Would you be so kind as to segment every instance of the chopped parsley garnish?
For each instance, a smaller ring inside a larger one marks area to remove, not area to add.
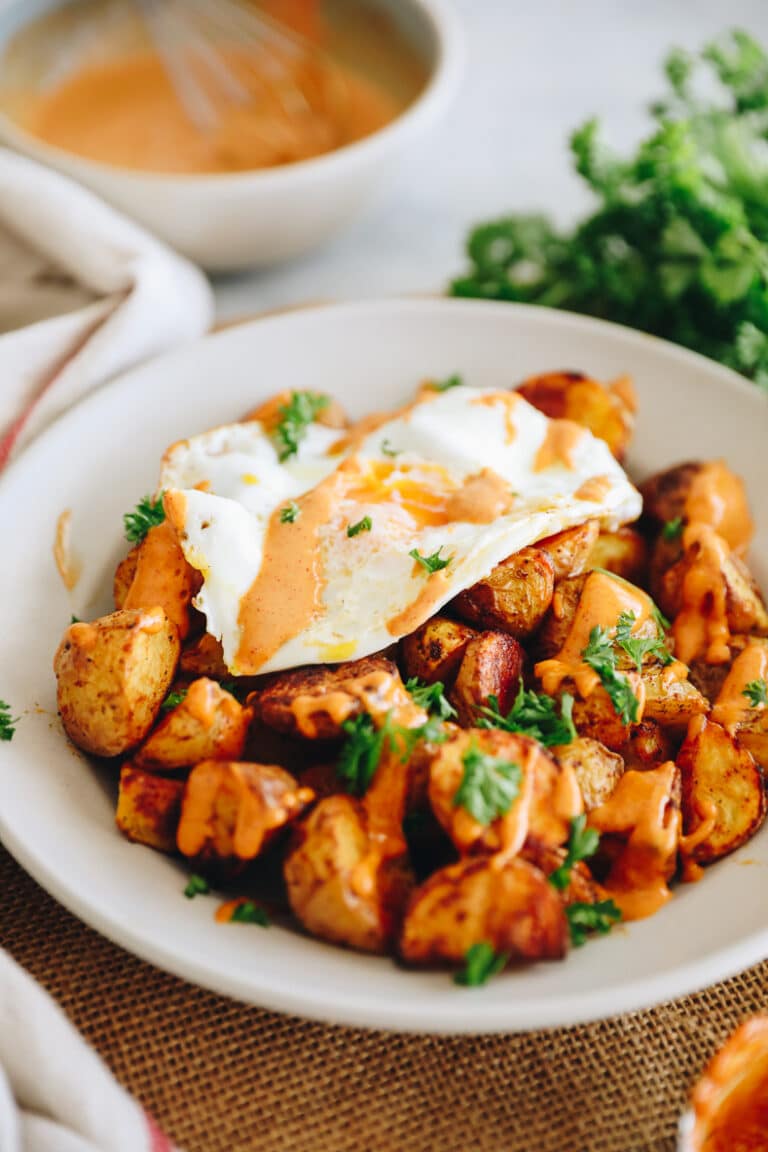
[[[372,519],[368,516],[364,516],[361,520],[354,524],[349,524],[347,527],[347,536],[351,538],[356,536],[362,532],[369,532],[372,528]]]
[[[751,707],[757,708],[761,705],[768,706],[768,685],[765,679],[757,679],[747,684],[742,692],[749,702]]]
[[[150,529],[163,523],[165,519],[165,513],[163,505],[163,494],[162,492],[154,499],[147,495],[141,499],[134,510],[124,515],[125,538],[131,543],[138,544],[143,541]]]
[[[466,953],[464,967],[454,975],[454,982],[459,985],[473,987],[484,985],[489,979],[503,970],[509,959],[509,953],[496,953],[491,944],[485,940],[470,946]]]
[[[18,722],[18,718],[12,718],[10,705],[6,702],[0,699],[0,741],[10,742],[15,734],[15,727]]]
[[[472,815],[478,823],[487,826],[498,817],[508,813],[518,796],[522,779],[522,770],[519,765],[511,761],[485,753],[476,744],[472,744],[462,756],[463,774],[462,781],[453,798],[453,807],[462,807]]]
[[[207,895],[210,891],[210,887],[208,881],[203,877],[197,874],[191,874],[184,890],[184,896],[189,899],[192,899],[198,895]]]
[[[481,728],[497,728],[508,732],[524,734],[547,746],[565,745],[575,739],[577,735],[572,719],[574,698],[565,692],[560,699],[560,712],[558,716],[556,700],[546,695],[525,690],[521,678],[519,691],[512,707],[505,717],[501,714],[497,697],[491,694],[488,698],[488,705],[478,709],[482,717],[476,725]]]
[[[575,864],[591,857],[595,854],[599,846],[600,839],[599,834],[596,830],[586,827],[586,816],[582,814],[571,819],[571,826],[565,859],[562,864],[549,875],[549,882],[560,891],[565,891],[570,883],[572,870]]]
[[[282,508],[280,514],[280,523],[294,523],[299,516],[301,511],[299,506],[295,501],[291,501],[290,503]]]
[[[400,454],[401,450],[393,449],[388,439],[384,439],[381,444],[381,450],[384,455],[391,457],[395,457]]]
[[[276,426],[273,434],[280,462],[284,461],[297,453],[300,442],[304,439],[308,426],[312,424],[320,413],[330,405],[330,397],[307,391],[292,391],[289,403],[278,408],[279,421]]]
[[[167,712],[173,709],[182,703],[186,698],[188,690],[185,688],[178,691],[173,691],[168,694],[161,705],[161,711]]]
[[[462,386],[464,382],[462,376],[458,374],[454,374],[441,381],[431,381],[428,386],[430,390],[440,393],[446,392],[455,387]]]
[[[590,632],[589,642],[582,652],[582,660],[596,672],[612,703],[617,714],[624,724],[636,723],[639,715],[639,703],[628,677],[616,670],[616,653],[609,631],[596,625]]]
[[[603,935],[608,933],[613,925],[622,919],[621,912],[612,899],[606,899],[593,904],[578,902],[573,903],[566,907],[565,912],[568,921],[571,943],[575,947],[580,947],[585,943],[589,932],[593,931]]]
[[[336,768],[337,776],[346,784],[348,792],[360,796],[367,791],[374,776],[386,743],[403,763],[407,762],[417,744],[422,741],[430,743],[442,743],[448,738],[441,723],[432,717],[425,724],[410,729],[394,723],[389,713],[381,726],[377,728],[371,716],[365,712],[344,722],[342,726],[346,739],[340,751]]]
[[[449,720],[457,716],[457,712],[447,699],[444,693],[444,684],[439,681],[432,684],[427,684],[414,677],[407,681],[406,688],[417,705],[443,720]]]
[[[656,656],[662,663],[666,665],[672,662],[672,657],[666,646],[662,631],[654,637],[633,636],[632,630],[636,622],[637,618],[634,612],[626,611],[621,613],[618,619],[615,635],[615,641],[635,663],[638,673],[642,673],[642,666],[645,656],[650,655]]]
[[[81,619],[74,614],[71,614],[70,626],[78,623],[82,622]]]
[[[663,539],[667,541],[673,541],[680,538],[684,529],[683,517],[679,516],[664,523],[661,532]]]
[[[263,927],[268,927],[271,923],[269,915],[265,909],[252,901],[247,900],[236,905],[230,917],[229,923],[245,923],[256,924]]]
[[[449,557],[444,559],[439,556],[443,546],[440,546],[436,552],[429,556],[422,556],[417,549],[413,549],[408,553],[412,558],[422,566],[431,574],[433,574],[448,567],[454,557]]]

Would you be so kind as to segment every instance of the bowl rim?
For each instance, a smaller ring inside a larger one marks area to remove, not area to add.
[[[47,162],[70,175],[88,174],[93,179],[113,178],[122,182],[179,188],[263,189],[278,192],[289,186],[306,183],[336,168],[339,173],[376,156],[433,121],[452,100],[458,88],[464,65],[463,33],[460,20],[451,0],[398,0],[407,8],[420,14],[426,22],[434,51],[434,60],[424,87],[407,107],[390,122],[369,135],[321,155],[293,163],[229,173],[181,173],[148,171],[100,162],[45,142],[17,125],[8,115],[0,110],[0,144],[10,144],[40,162]]]

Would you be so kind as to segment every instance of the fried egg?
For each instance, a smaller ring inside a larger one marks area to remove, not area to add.
[[[526,545],[594,518],[608,530],[638,517],[642,500],[604,442],[569,421],[548,419],[515,393],[478,390],[462,385],[441,393],[423,390],[416,402],[388,418],[364,421],[349,433],[314,423],[308,426],[295,454],[282,461],[268,427],[257,420],[220,427],[171,447],[164,458],[160,481],[167,515],[176,529],[187,560],[204,578],[194,605],[205,614],[208,632],[221,642],[225,662],[233,675],[264,673],[306,664],[348,661],[380,650],[412,631],[462,591],[489,574],[494,566]]]

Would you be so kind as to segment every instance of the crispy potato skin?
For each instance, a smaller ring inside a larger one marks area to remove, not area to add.
[[[468,644],[473,639],[478,636],[477,630],[463,623],[438,615],[429,620],[412,634],[403,638],[400,643],[400,658],[405,678],[417,677],[428,684],[441,682],[448,687],[455,679]]]
[[[764,709],[760,711],[755,710],[753,714],[739,725],[735,733],[737,743],[749,752],[764,772],[768,772],[768,710]]]
[[[535,647],[537,659],[541,660],[553,657],[562,649],[570,633],[588,574],[581,574],[561,581],[558,585],[554,599],[535,640]]]
[[[137,766],[160,772],[190,767],[204,760],[238,760],[242,755],[252,714],[213,680],[202,678],[191,683],[183,701],[164,716],[134,756],[134,762]]]
[[[516,390],[531,404],[551,419],[568,419],[588,428],[595,436],[605,441],[615,457],[621,460],[625,454],[634,429],[634,414],[620,397],[597,381],[573,372],[552,372],[526,379]]]
[[[133,582],[138,562],[139,545],[135,545],[119,563],[115,571],[113,582],[113,596],[115,607],[118,611],[123,608],[130,588]]]
[[[606,896],[591,874],[588,868],[583,861],[577,861],[571,868],[570,881],[567,887],[560,893],[565,907],[575,903],[594,903]],[[534,865],[547,877],[566,861],[566,848],[558,848],[546,847],[539,844],[529,844],[524,847],[521,857]]]
[[[257,714],[262,723],[282,733],[299,735],[308,739],[332,739],[343,736],[343,722],[367,711],[375,715],[384,714],[397,703],[406,700],[406,692],[395,663],[384,657],[370,656],[357,661],[333,666],[325,665],[309,666],[275,674],[254,697]]]
[[[704,466],[702,462],[689,461],[655,474],[643,483],[640,487],[643,503],[644,514],[661,524],[685,517],[686,505],[694,478],[698,475]]]
[[[695,722],[676,759],[682,775],[682,806],[685,832],[690,836],[712,815],[714,824],[708,835],[693,848],[693,858],[700,863],[707,863],[729,854],[752,837],[766,816],[766,796],[762,772],[751,754],[715,722],[703,718]]]
[[[689,679],[711,704],[715,703],[730,670],[733,662],[749,643],[755,643],[754,638],[744,635],[732,635],[730,639],[731,660],[725,663],[719,664],[708,664],[704,658],[699,657],[693,660],[689,667]]]
[[[708,702],[705,698],[688,679],[667,678],[663,664],[652,663],[643,666],[642,679],[645,690],[645,706],[643,716],[645,720],[656,722],[664,728],[683,730],[693,716],[705,714],[708,710]]]
[[[630,732],[626,745],[622,749],[625,769],[646,770],[653,769],[673,758],[673,744],[668,733],[655,721],[644,718],[640,723],[634,726]]]
[[[84,751],[106,758],[121,755],[139,744],[147,735],[173,680],[179,655],[178,631],[161,608],[116,611],[89,624],[75,623],[66,630],[54,660],[58,705],[64,727],[71,740]]]
[[[528,637],[537,629],[550,606],[554,590],[555,568],[549,554],[538,547],[524,548],[495,567],[488,577],[458,595],[451,604],[457,614],[470,623],[485,629],[494,629],[505,632],[520,640]]]
[[[502,713],[506,713],[511,707],[519,689],[519,682],[524,670],[525,653],[518,641],[505,633],[488,631],[481,634],[468,643],[453,687],[447,696],[458,713],[459,723],[465,727],[471,727],[477,722],[479,706],[486,706],[491,695],[496,696]]]
[[[169,854],[175,853],[177,829],[181,813],[181,803],[184,786],[183,781],[157,776],[142,770],[129,763],[121,767],[116,815],[116,826],[128,839]]]
[[[768,612],[760,591],[752,575],[744,562],[732,553],[727,555],[722,565],[721,572],[725,588],[726,617],[730,633],[768,636]],[[679,560],[660,574],[656,571],[652,588],[655,598],[665,615],[674,618],[683,607],[683,590],[686,574],[695,562],[699,546],[695,544],[683,551]]]
[[[386,951],[398,929],[403,909],[414,883],[404,851],[397,851],[392,854],[375,850],[368,829],[368,815],[363,804],[346,795],[335,795],[322,800],[296,830],[291,848],[284,861],[284,875],[291,908],[304,927],[313,935],[359,950],[378,953]]]
[[[435,872],[413,893],[406,912],[400,939],[400,955],[409,964],[461,963],[471,945],[486,941],[498,952],[508,952],[512,958],[530,960],[557,959],[565,955],[568,936],[563,900],[538,867],[520,858],[512,858],[499,867],[491,859],[469,858]]]
[[[241,762],[206,760],[194,767],[185,785],[177,841],[178,850],[184,855],[203,861],[209,860],[242,863],[255,859],[272,841],[281,830],[297,819],[315,797],[311,790],[300,786],[294,778],[278,766]]]
[[[579,736],[590,738],[600,743],[610,750],[616,752],[621,752],[629,736],[630,725],[625,725],[617,714],[608,694],[602,685],[598,685],[585,700],[577,696],[574,701],[572,717]]]
[[[569,744],[556,747],[553,752],[561,766],[570,768],[575,776],[583,799],[585,811],[588,812],[605,802],[614,790],[625,769],[623,757],[597,741],[586,737],[579,737]]]
[[[595,548],[600,534],[598,521],[590,520],[581,525],[537,541],[536,548],[545,551],[552,562],[554,570],[554,579],[556,583],[566,578],[579,575],[592,566],[591,556]]]
[[[225,679],[229,674],[228,670],[223,658],[223,652],[220,642],[208,633],[204,633],[197,640],[184,646],[181,653],[180,662],[180,669],[185,675],[209,677],[216,679]]]
[[[635,584],[644,584],[647,578],[648,566],[648,548],[645,540],[641,534],[631,527],[622,527],[613,532],[600,532],[593,546],[586,565],[587,569],[601,568],[614,573]]]

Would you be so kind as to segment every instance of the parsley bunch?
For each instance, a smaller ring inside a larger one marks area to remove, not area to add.
[[[639,711],[639,703],[628,677],[617,670],[614,643],[608,630],[596,625],[590,632],[589,641],[582,653],[582,660],[596,672],[612,703],[617,714],[625,725],[637,722]]]
[[[745,686],[742,693],[749,702],[750,707],[757,708],[761,706],[768,706],[768,685],[765,679],[756,679]]]
[[[501,714],[497,697],[493,695],[488,696],[488,705],[478,709],[482,717],[476,725],[481,728],[496,728],[509,732],[527,735],[545,746],[565,745],[575,739],[577,734],[572,720],[573,698],[568,692],[563,694],[560,703],[560,714],[558,715],[556,701],[547,695],[525,690],[521,679],[518,694],[511,709],[506,716]]]
[[[161,491],[155,499],[147,495],[141,499],[134,510],[123,516],[126,541],[137,545],[143,541],[150,529],[163,523],[165,519],[165,513],[163,505],[163,493]]]
[[[695,349],[740,371],[768,391],[768,56],[761,45],[743,31],[734,31],[721,42],[707,45],[697,56],[675,49],[665,62],[667,94],[650,108],[656,124],[650,134],[629,157],[614,156],[603,146],[597,121],[590,121],[575,131],[570,141],[573,165],[595,195],[595,211],[570,232],[559,232],[545,216],[515,215],[476,227],[468,239],[469,273],[451,285],[454,295],[534,303],[602,317],[632,326]],[[701,96],[699,80],[716,81],[720,89],[712,98]]]
[[[406,683],[406,688],[415,703],[429,713],[443,720],[450,720],[457,716],[456,710],[445,696],[444,684],[440,681],[429,684],[423,682],[417,677],[412,677]]]
[[[15,733],[15,727],[18,722],[18,718],[13,718],[11,714],[11,706],[5,701],[0,699],[0,741],[7,742],[11,741]]]
[[[298,452],[299,445],[305,436],[307,427],[315,421],[320,412],[329,407],[330,401],[328,396],[307,391],[295,391],[291,393],[289,404],[280,406],[278,410],[279,420],[273,434],[280,462],[283,462]]]
[[[394,723],[389,713],[378,729],[370,714],[363,713],[344,722],[342,726],[346,739],[340,751],[336,768],[337,775],[351,793],[360,796],[367,791],[372,781],[386,744],[396,755],[406,764],[418,742],[443,743],[447,736],[439,720],[431,718],[421,726],[409,728]]]
[[[461,806],[481,824],[487,826],[498,817],[508,814],[518,796],[522,780],[522,769],[518,764],[484,752],[473,743],[462,756],[463,774],[462,781],[454,796],[453,803],[455,807]]]

